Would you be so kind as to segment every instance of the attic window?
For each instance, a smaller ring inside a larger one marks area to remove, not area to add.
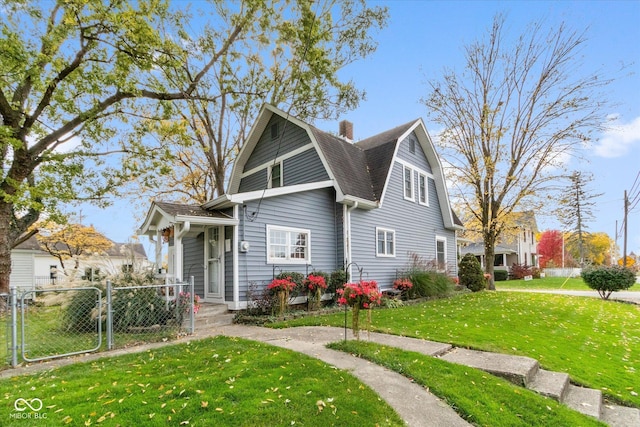
[[[273,123],[271,126],[270,131],[271,135],[271,139],[274,140],[278,138],[278,123]]]
[[[409,142],[409,151],[411,154],[415,154],[416,146],[415,141],[414,139],[410,139]]]
[[[270,178],[268,182],[268,188],[277,188],[282,187],[283,183],[282,182],[282,163],[277,163],[270,166],[269,173]]]

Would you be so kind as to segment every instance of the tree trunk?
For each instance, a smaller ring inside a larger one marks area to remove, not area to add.
[[[9,293],[9,287],[11,268],[11,250],[13,245],[11,229],[11,222],[12,216],[11,205],[5,202],[0,202],[0,293]]]
[[[496,238],[492,233],[485,233],[484,239],[485,245],[484,249],[485,257],[485,272],[491,276],[488,278],[487,289],[490,290],[495,290],[494,273],[495,244]]]

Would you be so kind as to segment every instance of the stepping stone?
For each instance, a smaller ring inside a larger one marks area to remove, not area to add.
[[[639,409],[607,404],[603,406],[602,411],[601,420],[612,427],[635,427],[640,426],[640,411]]]
[[[517,385],[526,387],[532,380],[539,368],[537,360],[528,357],[508,355],[478,351],[459,348],[455,349],[441,357],[441,359],[454,363],[460,364],[483,370],[494,375],[501,377]]]
[[[544,396],[550,397],[557,401],[562,402],[568,386],[569,384],[569,375],[564,373],[548,371],[547,370],[539,369],[529,385],[527,387],[535,391]]]
[[[601,391],[592,389],[575,386],[570,384],[567,391],[566,396],[563,402],[565,404],[569,407],[579,412],[599,419],[601,414],[602,404],[602,395]]]

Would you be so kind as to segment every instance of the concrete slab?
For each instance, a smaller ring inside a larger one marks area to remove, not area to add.
[[[640,426],[640,410],[635,408],[624,407],[616,405],[604,405],[602,409],[601,420],[612,427],[636,427]]]
[[[584,414],[600,419],[602,407],[602,393],[598,390],[597,390],[575,386],[570,384],[567,391],[566,396],[563,402],[564,404],[573,409]]]
[[[560,402],[562,402],[569,385],[569,375],[564,373],[548,371],[547,370],[539,369],[528,386],[531,389],[542,395],[552,398]]]
[[[464,365],[483,370],[497,376],[504,378],[517,385],[525,387],[529,384],[539,368],[537,360],[528,357],[508,355],[478,351],[459,348],[455,349],[441,357],[442,359],[450,362]]]

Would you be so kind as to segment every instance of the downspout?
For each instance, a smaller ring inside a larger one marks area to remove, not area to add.
[[[345,252],[346,260],[348,268],[349,280],[350,282],[352,279],[352,259],[351,226],[351,212],[358,207],[359,204],[358,201],[354,201],[354,204],[350,207],[346,208],[345,223],[345,242],[346,248]]]

